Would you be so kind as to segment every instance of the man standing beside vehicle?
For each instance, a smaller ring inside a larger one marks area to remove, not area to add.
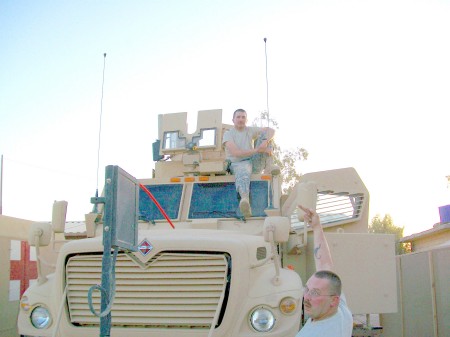
[[[239,207],[244,217],[251,217],[250,198],[250,179],[252,173],[260,173],[264,169],[265,173],[270,173],[276,175],[280,173],[279,168],[274,165],[271,157],[272,150],[269,144],[275,133],[274,129],[267,127],[263,128],[259,127],[249,127],[246,125],[247,121],[247,114],[245,110],[241,109],[237,109],[233,115],[233,121],[234,127],[226,132],[223,137],[223,144],[225,148],[226,158],[231,161],[230,169],[231,173],[235,175],[235,180],[236,190],[240,197]]]
[[[296,337],[351,337],[353,328],[353,320],[352,315],[347,305],[345,296],[341,291],[341,281],[338,275],[333,272],[334,267],[331,256],[328,244],[325,237],[318,214],[313,210],[299,205],[305,214],[304,215],[305,225],[308,224],[312,227],[314,238],[314,256],[316,268],[316,272],[309,278],[304,288],[303,300],[305,313],[309,318],[306,323],[300,330]]]

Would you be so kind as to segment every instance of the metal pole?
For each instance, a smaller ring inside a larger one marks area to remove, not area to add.
[[[104,211],[103,234],[103,242],[104,248],[102,260],[102,281],[101,285],[104,290],[101,299],[101,312],[104,312],[108,308],[111,297],[112,258],[111,256],[112,242],[113,218],[112,214],[113,212],[112,208],[114,203],[113,198],[115,188],[112,183],[114,179],[114,171],[108,166],[106,170],[105,193],[106,201]],[[111,310],[108,314],[100,318],[100,337],[110,337],[111,323]]]
[[[101,299],[101,312],[104,312],[107,308],[109,304],[111,297],[111,269],[112,265],[111,260],[112,260],[111,253],[111,238],[109,233],[104,230],[103,242],[104,244],[104,250],[102,260],[102,288],[105,289],[105,293],[102,294]],[[111,323],[111,310],[108,314],[100,318],[100,337],[110,337]]]

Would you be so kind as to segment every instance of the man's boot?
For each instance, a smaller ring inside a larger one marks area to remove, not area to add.
[[[271,156],[266,157],[265,168],[263,172],[265,174],[271,174],[275,176],[280,174],[280,172],[281,172],[279,167],[273,163],[273,157]]]
[[[252,215],[249,199],[249,197],[247,196],[243,196],[240,201],[239,206],[241,212],[244,217],[247,218],[251,217]]]

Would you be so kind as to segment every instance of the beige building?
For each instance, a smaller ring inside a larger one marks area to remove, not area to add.
[[[424,251],[443,246],[450,245],[450,204],[445,206],[439,207],[440,218],[440,222],[435,224],[432,228],[422,232],[416,233],[401,239],[400,242],[405,243],[411,242],[411,252],[419,252]]]
[[[428,250],[432,248],[436,248],[445,245],[450,245],[450,223],[437,223],[430,229],[417,233],[411,235],[403,238],[399,241],[404,243],[411,242],[411,252],[419,252]]]
[[[414,337],[421,336],[444,337],[450,336],[450,312],[449,308],[450,298],[450,251],[450,205],[439,208],[441,217],[440,222],[434,225],[431,229],[402,238],[400,242],[411,243],[412,253],[397,256],[398,302],[398,312],[394,314],[381,314],[381,323],[384,332],[382,336],[397,337]]]

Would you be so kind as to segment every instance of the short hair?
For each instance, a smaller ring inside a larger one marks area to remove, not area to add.
[[[342,283],[340,277],[335,273],[331,271],[327,270],[321,270],[314,273],[314,276],[321,279],[328,279],[329,281],[330,286],[330,290],[333,295],[339,295],[340,297],[341,293]]]
[[[244,112],[245,113],[247,112],[243,109],[239,108],[240,109],[235,110],[233,114],[233,119],[234,119],[236,114],[239,113]]]

